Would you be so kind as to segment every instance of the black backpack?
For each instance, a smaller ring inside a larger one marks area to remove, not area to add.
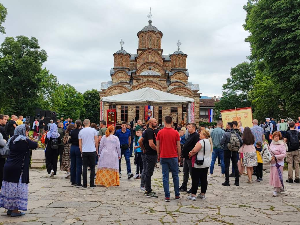
[[[289,140],[288,145],[289,150],[298,150],[299,148],[299,140],[298,133],[297,131],[293,132],[294,131],[288,131],[289,136]]]
[[[58,140],[59,139],[55,138],[51,140],[51,149],[56,150],[58,149]]]

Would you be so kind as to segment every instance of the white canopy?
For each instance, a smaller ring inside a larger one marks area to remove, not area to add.
[[[152,88],[147,87],[142,89],[141,89],[121,94],[105,97],[101,98],[103,102],[126,103],[137,103],[135,102],[144,103],[183,103],[194,102],[194,99],[177,95],[157,90]]]

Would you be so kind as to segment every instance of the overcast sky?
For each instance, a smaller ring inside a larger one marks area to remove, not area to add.
[[[163,32],[162,46],[164,54],[172,54],[177,48],[176,41],[181,40],[181,50],[188,55],[187,66],[190,75],[189,81],[199,84],[202,95],[209,96],[220,96],[222,92],[222,85],[230,75],[230,69],[243,62],[250,53],[249,44],[244,41],[248,34],[243,28],[246,14],[242,7],[248,0],[161,0],[153,1],[131,0],[53,0],[49,1],[27,0],[0,0],[3,5],[8,9],[8,14],[4,25],[6,29],[6,36],[13,36],[23,35],[37,38],[42,49],[46,50],[48,59],[44,66],[52,73],[57,76],[60,83],[69,83],[82,92],[93,88],[100,90],[100,83],[110,80],[110,70],[113,66],[113,53],[120,49],[120,38],[125,42],[124,48],[127,52],[135,54],[138,46],[138,40],[137,33],[148,24],[148,18],[149,8],[152,7],[153,25]],[[0,43],[6,37],[0,34]]]

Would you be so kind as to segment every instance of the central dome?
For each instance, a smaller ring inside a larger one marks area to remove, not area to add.
[[[161,31],[159,31],[156,27],[152,25],[152,21],[151,20],[147,21],[150,23],[146,26],[140,31],[139,31],[137,35],[139,36],[139,34],[143,32],[154,31],[156,33],[161,33],[161,35],[163,35]]]

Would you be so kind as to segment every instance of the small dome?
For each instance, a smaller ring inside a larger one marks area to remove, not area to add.
[[[120,51],[119,49],[116,53],[113,54],[119,54],[128,55],[126,54],[130,55],[130,54],[126,52],[122,47]]]
[[[172,54],[169,55],[185,55],[186,57],[186,54],[181,51],[176,51]]]
[[[139,31],[137,35],[140,36],[138,35],[142,32],[154,31],[156,33],[161,33],[161,35],[163,35],[161,31],[160,31],[154,26],[152,26],[152,21],[151,20],[147,21],[149,22],[149,25],[144,27],[141,31]]]

